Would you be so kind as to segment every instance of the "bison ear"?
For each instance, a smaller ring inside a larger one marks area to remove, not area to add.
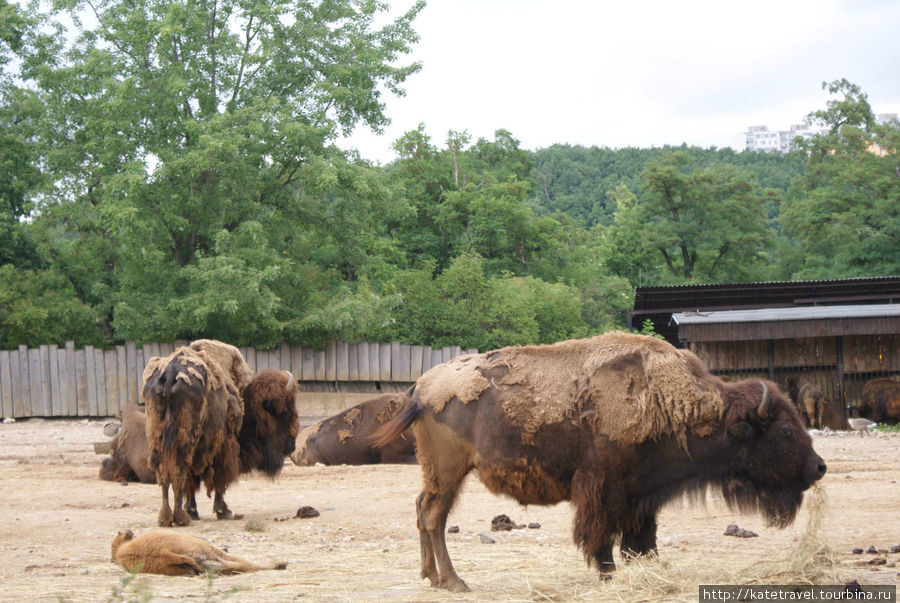
[[[744,440],[748,440],[753,438],[755,431],[752,425],[744,421],[739,421],[728,427],[728,433],[736,439]]]

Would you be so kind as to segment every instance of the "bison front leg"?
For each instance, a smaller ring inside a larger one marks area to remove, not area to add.
[[[633,524],[627,529],[623,531],[621,541],[621,555],[626,560],[630,560],[638,556],[655,554],[657,550],[656,545],[657,522],[654,514],[653,516],[641,519],[636,519]]]
[[[174,508],[173,517],[174,524],[180,526],[186,526],[190,524],[191,518],[184,508],[185,496],[185,486],[190,487],[191,481],[183,474],[178,476],[172,485],[173,489],[173,504]]]
[[[578,469],[572,479],[572,496],[571,501],[575,507],[575,516],[573,524],[573,538],[578,547],[582,550],[588,563],[596,565],[602,579],[609,578],[616,568],[613,558],[613,548],[616,531],[615,523],[609,516],[609,505],[604,505],[604,485],[602,476],[591,470]]]
[[[416,504],[419,508],[419,526],[424,525],[424,533],[420,526],[420,535],[423,565],[422,570],[423,577],[428,577],[433,585],[442,588],[455,592],[468,592],[470,589],[455,571],[446,546],[445,534],[446,528],[446,520],[455,498],[456,490],[451,493],[443,492],[439,494],[434,494],[423,492],[424,496],[420,496],[421,504]],[[423,538],[428,537],[428,544]],[[435,573],[435,563],[438,569]]]
[[[168,495],[169,483],[160,479],[159,481],[161,489],[161,493],[162,497],[161,502],[161,507],[158,516],[158,525],[162,527],[168,527],[172,526],[173,520],[173,513],[169,503]]]

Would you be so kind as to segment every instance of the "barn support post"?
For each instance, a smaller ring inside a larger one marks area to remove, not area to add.
[[[837,335],[835,338],[836,362],[836,367],[838,379],[838,389],[841,402],[841,414],[845,426],[847,425],[848,413],[847,403],[845,395],[844,384],[844,365],[843,342],[843,336]]]

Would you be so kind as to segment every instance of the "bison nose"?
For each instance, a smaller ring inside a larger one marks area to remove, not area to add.
[[[827,468],[827,467],[824,461],[820,459],[820,460],[817,467],[818,474],[818,478],[816,479],[821,479],[826,474]]]

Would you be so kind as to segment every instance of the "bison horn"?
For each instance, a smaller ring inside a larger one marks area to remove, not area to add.
[[[761,381],[762,389],[763,387],[762,399],[760,404],[757,409],[758,416],[762,419],[766,419],[768,414],[769,401],[768,394],[768,389],[766,384]]]

